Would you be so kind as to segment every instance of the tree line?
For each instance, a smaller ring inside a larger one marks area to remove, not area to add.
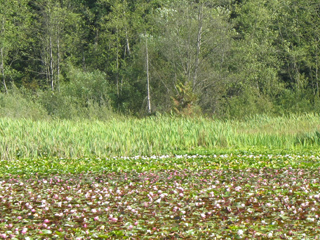
[[[127,0],[0,0],[0,76],[1,80],[0,115],[17,115],[23,105],[25,112],[38,111],[38,115],[49,115],[62,118],[70,118],[84,111],[86,116],[94,115],[98,117],[115,112],[138,115],[159,113],[194,114],[223,117],[241,117],[253,114],[284,114],[294,112],[316,112],[320,110],[319,70],[320,60],[320,4],[318,0]]]

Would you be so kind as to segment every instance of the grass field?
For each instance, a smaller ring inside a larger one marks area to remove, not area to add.
[[[165,117],[142,119],[114,120],[107,122],[36,121],[0,119],[1,148],[0,175],[0,239],[179,239],[318,239],[320,235],[320,196],[319,115],[304,115],[273,118],[261,116],[242,121],[223,121],[203,119],[189,119]]]
[[[320,117],[316,115],[294,116],[273,118],[262,116],[251,118],[246,121],[224,121],[201,118],[190,119],[171,117],[158,117],[142,119],[135,119],[131,118],[122,120],[114,119],[106,122],[92,121],[65,121],[59,120],[43,121],[0,119],[0,159],[6,159],[55,157],[76,159],[85,157],[96,158],[104,158],[116,156],[145,156],[182,153],[204,153],[209,154],[219,152],[234,152],[238,150],[250,150],[256,152],[284,151],[282,153],[310,150],[317,150],[320,144]]]

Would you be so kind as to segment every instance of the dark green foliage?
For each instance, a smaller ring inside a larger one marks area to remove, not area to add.
[[[320,132],[318,131],[313,132],[315,133],[308,133],[310,134],[305,133],[297,134],[296,139],[296,140],[295,144],[298,145],[306,146],[307,145],[320,145]]]

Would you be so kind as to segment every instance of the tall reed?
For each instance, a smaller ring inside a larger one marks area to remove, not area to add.
[[[320,116],[312,114],[307,114],[300,116],[292,115],[285,117],[256,116],[244,121],[228,120],[224,121],[202,118],[184,118],[164,116],[141,119],[130,118],[121,120],[115,119],[107,121],[88,121],[50,120],[34,121],[26,119],[17,120],[6,118],[0,119],[0,159],[58,157],[67,158],[127,156],[171,154],[177,152],[190,152],[205,151],[212,152],[223,149],[265,148],[270,149],[294,149],[298,148],[315,147],[320,144]]]

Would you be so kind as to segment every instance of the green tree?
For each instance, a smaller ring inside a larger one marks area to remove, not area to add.
[[[98,46],[96,46],[100,61],[103,65],[101,69],[109,73],[112,79],[114,79],[114,83],[116,87],[116,94],[118,98],[123,88],[123,75],[121,72],[121,68],[126,65],[126,60],[130,57],[131,51],[132,32],[134,32],[133,26],[131,24],[131,15],[133,14],[129,8],[128,2],[124,0],[100,0],[98,4],[105,7],[103,11],[107,14],[101,16],[98,22],[99,26],[99,42],[97,42]]]
[[[21,51],[26,45],[26,33],[30,23],[30,12],[28,8],[28,0],[13,1],[9,1],[1,0],[0,3],[1,6],[0,11],[0,72],[2,80],[4,91],[8,93],[8,85],[7,87],[8,78],[13,79],[16,72],[12,67],[12,63],[21,57],[20,55]]]
[[[318,74],[319,64],[319,47],[320,31],[318,27],[320,23],[319,12],[319,4],[315,1],[300,0],[296,1],[281,2],[281,15],[279,18],[279,33],[280,31],[279,45],[283,59],[285,64],[283,69],[285,80],[292,89],[296,91],[301,91],[306,88],[312,88],[313,94],[319,96],[319,78]]]
[[[78,50],[75,48],[77,39],[81,21],[81,16],[74,12],[74,6],[72,5],[72,1],[67,0],[63,1],[46,0],[42,0],[35,3],[36,5],[38,21],[34,23],[36,35],[35,43],[40,46],[38,54],[39,54],[38,59],[41,64],[40,74],[45,76],[46,84],[50,87],[52,91],[59,90],[62,68],[68,56],[72,56],[73,52]]]
[[[283,89],[283,84],[280,80],[279,76],[279,72],[283,64],[278,53],[279,50],[277,46],[279,33],[278,29],[279,7],[279,1],[254,0],[250,0],[236,5],[233,11],[236,34],[234,38],[232,50],[232,57],[228,60],[233,77],[233,81],[228,87],[226,99],[226,109],[230,110],[231,115],[237,115],[254,114],[273,111],[273,100],[280,94]]]
[[[126,0],[100,0],[96,2],[97,16],[94,29],[95,35],[90,47],[92,53],[94,66],[100,70],[106,72],[109,77],[110,83],[114,86],[113,90],[113,101],[116,108],[122,111],[131,110],[137,111],[143,103],[143,96],[146,91],[145,82],[141,82],[141,78],[145,73],[145,55],[144,53],[142,68],[140,64],[135,61],[139,61],[135,54],[141,52],[139,48],[142,38],[140,37],[149,31],[148,20],[153,7],[153,2]],[[145,50],[145,41],[143,41],[143,45]]]
[[[159,108],[164,101],[159,99],[164,98],[171,102],[171,97],[180,95],[179,90],[181,83],[186,86],[182,89],[188,89],[192,92],[187,95],[197,96],[197,100],[192,102],[193,106],[199,104],[203,110],[213,113],[217,110],[220,98],[223,93],[224,85],[227,81],[227,68],[225,62],[229,55],[232,32],[232,27],[228,21],[230,13],[229,9],[223,5],[218,1],[206,1],[169,1],[157,9],[155,16],[157,27],[154,35],[155,47],[155,57],[152,58],[150,71],[154,72],[153,81],[157,88],[162,88],[158,95],[157,100]]]

